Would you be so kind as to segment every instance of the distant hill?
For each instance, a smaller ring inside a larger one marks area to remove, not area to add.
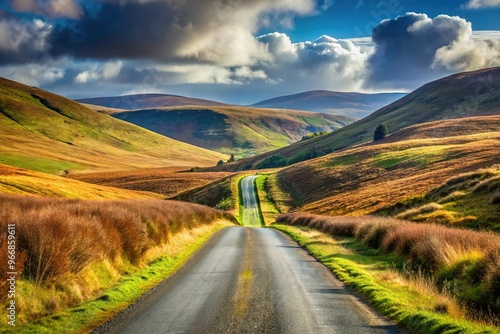
[[[487,69],[457,74],[427,84],[386,107],[382,108],[365,118],[338,130],[329,135],[294,144],[278,150],[250,158],[241,160],[233,164],[220,167],[219,169],[230,170],[237,170],[254,168],[265,159],[274,155],[281,155],[291,163],[306,160],[312,157],[336,151],[373,140],[373,134],[376,127],[381,123],[385,123],[391,133],[406,127],[432,121],[479,116],[500,115],[500,67]]]
[[[274,98],[257,103],[251,107],[301,110],[319,112],[338,115],[343,115],[355,118],[362,118],[367,116],[376,110],[389,104],[406,95],[402,93],[391,93],[369,94],[346,92],[338,92],[322,90],[316,90]]]
[[[225,104],[213,101],[166,94],[138,94],[136,95],[129,95],[110,97],[103,97],[79,99],[75,101],[82,103],[101,106],[111,108],[128,110],[145,109],[167,107],[190,106],[224,106]]]
[[[208,166],[215,165],[219,159],[228,159],[225,155],[190,145],[162,136],[139,127],[93,111],[73,101],[40,89],[26,86],[0,77],[0,152],[0,164],[56,174],[66,170],[73,172],[95,170],[120,170],[138,168],[176,166]]]
[[[279,148],[301,140],[303,136],[313,133],[333,131],[353,122],[354,120],[348,117],[298,111],[265,109],[231,106],[213,107],[205,106],[203,107],[162,108],[128,111],[120,111],[114,112],[107,110],[112,116],[177,140],[228,154],[233,153],[239,156],[246,156],[258,154]]]

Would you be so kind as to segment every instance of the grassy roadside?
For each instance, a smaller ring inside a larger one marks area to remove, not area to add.
[[[351,238],[335,239],[328,235],[306,227],[293,227],[286,225],[273,224],[272,227],[285,233],[309,251],[312,255],[325,265],[349,286],[367,298],[378,311],[394,320],[402,327],[414,333],[500,333],[500,328],[470,321],[465,318],[465,312],[448,296],[437,291],[423,276],[405,275],[405,269],[394,255],[383,254],[358,242]]]
[[[258,195],[258,202],[261,218],[266,227],[272,224],[276,219],[280,212],[278,210],[272,199],[270,198],[267,190],[266,185],[269,181],[270,174],[258,175],[255,183],[256,191]]]
[[[18,325],[14,328],[3,328],[2,333],[69,333],[88,332],[105,321],[111,318],[136,300],[143,294],[174,273],[181,265],[185,263],[194,252],[203,246],[206,241],[218,230],[230,225],[229,222],[219,221],[213,224],[179,232],[161,251],[166,254],[156,259],[146,266],[127,274],[113,287],[103,292],[98,298],[82,304],[77,307],[66,310],[38,319],[31,323],[22,325]],[[24,288],[21,283],[20,289]]]

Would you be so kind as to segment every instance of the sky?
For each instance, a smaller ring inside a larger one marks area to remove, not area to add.
[[[383,92],[409,92],[428,82],[450,74],[500,65],[500,0],[273,0],[5,0],[0,3],[0,76],[74,98],[150,93],[164,93],[211,99],[227,103],[250,104],[269,98],[311,90],[353,91],[370,93]]]

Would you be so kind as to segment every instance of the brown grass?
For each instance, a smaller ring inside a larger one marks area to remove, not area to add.
[[[408,260],[411,264],[420,266],[426,269],[442,283],[454,280],[458,289],[455,293],[458,298],[484,311],[490,309],[500,315],[500,290],[499,286],[500,278],[500,236],[492,233],[457,229],[433,224],[418,224],[391,218],[374,217],[370,216],[356,217],[331,217],[300,213],[290,213],[279,216],[276,221],[289,224],[308,226],[330,234],[336,236],[354,237],[368,245],[386,252],[394,253]],[[470,293],[477,294],[471,297]]]
[[[316,214],[339,215],[360,215],[371,214],[385,207],[415,196],[420,196],[437,187],[455,175],[472,172],[500,163],[500,157],[497,153],[500,137],[498,131],[476,135],[430,139],[418,139],[394,143],[385,143],[352,148],[320,158],[294,165],[279,172],[278,177],[281,184],[286,184],[294,189],[293,195],[301,205],[300,210]]]
[[[147,251],[168,242],[170,236],[183,230],[210,223],[218,219],[235,219],[224,212],[198,205],[179,202],[154,200],[120,201],[88,201],[0,195],[0,224],[2,231],[7,231],[7,224],[15,224],[17,234],[17,254],[27,254],[24,263],[19,263],[23,277],[38,284],[53,283],[66,273],[77,273],[89,264],[106,258],[112,261],[124,261],[136,265],[142,262]],[[1,238],[1,247],[5,249],[5,238]]]
[[[183,168],[156,168],[152,169],[145,169],[116,172],[76,174],[69,174],[68,177],[74,179],[98,185],[103,185],[132,190],[141,191],[153,192],[161,194],[167,197],[172,197],[184,191],[216,181],[220,180],[228,176],[232,175],[232,173],[222,172],[190,172]]]

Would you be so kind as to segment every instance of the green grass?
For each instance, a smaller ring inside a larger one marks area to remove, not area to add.
[[[0,164],[3,164],[20,168],[42,172],[56,175],[61,173],[62,171],[67,170],[75,171],[84,169],[85,167],[78,164],[57,160],[42,157],[34,156],[16,155],[1,153],[0,151]]]
[[[322,165],[322,167],[329,168],[341,166],[346,166],[358,163],[364,160],[363,159],[363,158],[357,155],[346,155],[348,156],[344,156],[333,159]]]
[[[269,183],[269,174],[259,175],[256,180],[256,190],[258,195],[259,203],[259,208],[262,216],[261,218],[265,226],[272,224],[280,213],[275,204],[273,200],[270,198],[266,187]]]
[[[446,159],[446,151],[455,146],[449,145],[437,145],[435,146],[430,146],[410,148],[398,151],[390,151],[377,154],[374,159],[376,166],[386,169],[390,169],[395,167],[401,163],[410,163],[416,165],[425,165]]]
[[[85,303],[74,308],[41,318],[29,324],[16,326],[15,330],[10,328],[3,328],[2,333],[73,333],[88,332],[116,314],[123,310],[147,291],[174,273],[197,250],[218,230],[226,226],[219,224],[214,226],[210,232],[198,237],[195,242],[184,244],[175,255],[171,256],[166,255],[155,260],[149,265],[124,278],[115,286],[103,292],[101,296],[92,301]]]
[[[274,224],[272,227],[285,233],[301,245],[306,247],[311,254],[330,269],[338,277],[350,287],[361,294],[381,313],[389,317],[406,330],[417,333],[500,333],[498,328],[466,320],[460,310],[455,310],[450,306],[448,298],[439,294],[426,285],[424,280],[414,281],[406,279],[402,273],[401,262],[391,254],[383,254],[356,241],[348,238],[336,240],[325,234],[303,227],[295,227]]]

